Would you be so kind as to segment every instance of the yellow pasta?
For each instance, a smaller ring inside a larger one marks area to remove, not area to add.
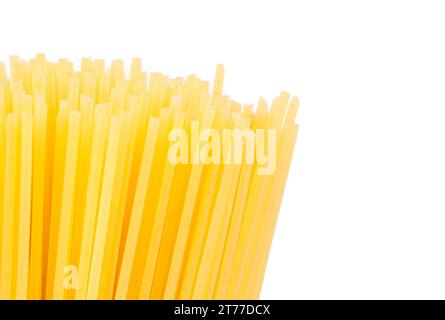
[[[19,208],[18,259],[17,267],[18,271],[17,278],[16,299],[26,299],[28,291],[29,262],[30,258],[29,255],[31,223],[31,201],[32,179],[32,132],[33,128],[32,115],[29,113],[23,113],[21,117],[21,147],[20,151],[21,155],[20,172],[20,204]]]
[[[66,147],[66,154],[64,172],[64,178],[62,188],[61,207],[60,211],[58,239],[57,241],[54,273],[54,281],[52,295],[52,299],[62,299],[65,297],[64,278],[65,269],[69,262],[69,252],[71,248],[71,243],[72,239],[71,235],[72,231],[74,192],[75,188],[76,170],[78,154],[80,123],[80,114],[74,110],[70,110],[68,117],[68,129]]]
[[[110,211],[112,199],[112,191],[114,183],[119,147],[119,142],[121,127],[121,116],[113,116],[110,127],[107,149],[105,159],[103,183],[98,211],[96,233],[94,239],[94,245],[91,264],[87,295],[88,299],[94,299],[98,298],[100,280],[106,243],[106,239],[110,217]]]
[[[2,220],[2,248],[1,252],[2,254],[0,274],[0,294],[2,299],[11,299],[15,298],[13,294],[13,285],[12,281],[13,249],[14,236],[13,232],[14,224],[14,216],[17,214],[15,206],[16,202],[16,184],[18,184],[16,180],[17,153],[18,123],[19,118],[17,114],[11,113],[6,116],[5,153],[5,169],[3,205]]]
[[[36,98],[34,103],[33,126],[33,137],[32,141],[33,146],[32,163],[32,206],[31,211],[32,217],[30,247],[29,285],[28,297],[31,299],[40,299],[42,295],[43,249],[44,217],[44,205],[45,187],[45,181],[46,165],[45,167],[46,155],[47,113],[46,104],[42,98]]]
[[[182,209],[177,233],[172,254],[172,257],[164,294],[164,298],[169,299],[174,299],[177,295],[178,286],[182,263],[185,253],[186,246],[192,220],[193,210],[197,196],[197,192],[199,187],[199,182],[201,178],[203,166],[200,164],[196,164],[191,170],[190,176],[185,197],[184,205]],[[207,110],[204,115],[203,120],[203,124],[204,128],[210,128],[213,120],[213,116],[214,114],[212,110]],[[191,141],[193,145],[199,144],[198,141]],[[195,157],[196,151],[192,153],[192,157]]]
[[[298,131],[295,121],[299,102],[284,91],[268,105],[261,97],[256,108],[231,100],[223,91],[224,67],[218,64],[212,85],[195,75],[174,78],[158,73],[144,73],[141,59],[133,59],[126,79],[123,60],[114,60],[108,68],[104,60],[82,58],[79,71],[69,60],[48,61],[42,53],[27,61],[12,55],[9,67],[0,62],[0,299],[255,299],[259,297],[270,248]]]
[[[95,116],[95,125],[92,143],[92,153],[90,163],[89,177],[87,186],[80,186],[86,189],[86,201],[82,234],[81,249],[79,264],[79,272],[78,287],[76,291],[76,298],[81,299],[85,299],[87,294],[91,257],[93,249],[95,228],[99,200],[100,189],[102,174],[107,131],[106,116],[103,110],[97,110]]]
[[[139,227],[141,223],[143,212],[144,212],[145,200],[148,187],[148,182],[151,174],[154,151],[156,139],[158,133],[159,123],[158,119],[151,118],[149,124],[145,141],[144,152],[142,159],[141,175],[139,181],[136,191],[135,198],[135,203],[131,215],[131,220],[129,226],[129,235],[126,239],[120,272],[118,276],[115,297],[118,299],[123,299],[127,298],[130,279],[137,243]]]

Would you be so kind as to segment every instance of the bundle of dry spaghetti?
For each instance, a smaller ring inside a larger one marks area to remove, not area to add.
[[[125,76],[123,61],[115,59],[107,69],[103,60],[82,59],[79,72],[70,61],[48,62],[41,53],[28,62],[11,56],[9,68],[0,62],[0,299],[258,299],[298,129],[294,121],[299,101],[283,91],[270,106],[261,98],[257,106],[239,104],[222,94],[224,68],[218,64],[213,86],[194,75],[173,79],[159,73],[148,74],[141,70],[141,61],[133,58],[129,78]]]

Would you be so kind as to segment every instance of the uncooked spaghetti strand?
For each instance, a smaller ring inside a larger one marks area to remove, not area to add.
[[[193,211],[195,207],[198,194],[198,189],[202,174],[203,166],[201,163],[193,165],[190,176],[185,197],[184,205],[182,211],[172,257],[164,295],[164,299],[173,299],[177,298],[178,290],[178,285],[186,247],[187,239],[188,238],[192,221]],[[204,115],[202,124],[204,129],[211,127],[213,121],[214,113],[214,109],[207,109]],[[199,149],[191,155],[192,159],[199,157]],[[191,142],[199,146],[199,141],[193,141]]]
[[[97,225],[94,240],[94,245],[92,253],[92,258],[87,293],[87,299],[98,299],[99,287],[103,266],[103,261],[109,222],[110,220],[110,210],[112,198],[112,190],[116,172],[116,168],[119,148],[119,144],[122,122],[122,116],[112,116],[105,159],[104,169],[101,192],[100,201],[98,209]]]
[[[70,110],[69,113],[66,149],[66,157],[64,171],[64,176],[62,193],[60,217],[55,264],[55,269],[54,282],[52,295],[47,298],[58,299],[66,299],[65,292],[66,283],[64,278],[66,268],[69,262],[69,255],[71,247],[73,215],[73,207],[76,173],[76,169],[78,157],[80,129],[80,114],[78,111]]]
[[[19,127],[18,120],[18,115],[14,113],[11,113],[6,116],[6,132],[5,139],[6,143],[5,150],[5,168],[3,213],[2,218],[2,237],[1,242],[2,247],[1,251],[2,255],[0,270],[0,299],[13,299],[12,292],[12,280],[13,250],[14,236],[13,232],[15,207],[16,201],[15,202],[16,195],[15,193],[17,157],[18,148],[17,143],[18,131]]]
[[[32,175],[32,216],[30,250],[29,282],[28,299],[42,299],[43,277],[42,279],[43,267],[44,235],[44,203],[45,199],[46,153],[47,117],[47,107],[45,101],[40,97],[34,97],[35,101],[33,120],[33,136]]]
[[[92,152],[90,160],[90,166],[86,197],[86,201],[83,225],[81,249],[79,263],[79,271],[78,288],[76,291],[76,299],[86,299],[88,284],[91,259],[96,222],[97,209],[99,201],[100,188],[102,179],[103,164],[104,160],[107,134],[107,116],[104,111],[96,109],[92,143]]]
[[[30,252],[31,209],[32,174],[32,152],[33,130],[33,119],[31,113],[23,113],[21,116],[21,149],[20,178],[20,196],[19,217],[18,262],[16,298],[22,300],[28,298],[28,288]]]
[[[146,194],[150,177],[154,152],[159,125],[159,120],[155,118],[150,118],[150,120],[146,136],[144,149],[142,159],[142,165],[136,190],[134,206],[132,211],[129,229],[129,236],[126,241],[121,270],[119,276],[115,296],[116,299],[126,299],[131,275],[132,264],[136,248],[138,236],[139,235],[137,231],[141,222],[144,208]]]
[[[148,251],[146,258],[140,293],[139,294],[139,298],[144,299],[148,299],[150,296],[156,264],[158,256],[160,242],[162,234],[168,203],[170,193],[175,191],[170,189],[171,188],[175,166],[167,159],[161,184],[160,185],[160,193],[156,211],[154,216]],[[185,116],[184,113],[180,112],[176,114],[173,125],[173,129],[180,129],[183,125]]]
[[[298,126],[294,125],[287,137],[288,141],[287,153],[286,158],[281,161],[285,161],[280,178],[278,191],[276,197],[272,203],[271,211],[269,214],[272,219],[267,221],[264,225],[268,228],[264,234],[262,243],[263,247],[260,251],[259,262],[255,266],[256,270],[253,271],[254,279],[252,283],[253,288],[247,287],[247,290],[251,290],[249,294],[249,298],[256,299],[259,297],[261,287],[264,276],[267,261],[269,254],[278,214],[279,209],[284,192],[285,185],[288,175],[293,152],[298,132]]]

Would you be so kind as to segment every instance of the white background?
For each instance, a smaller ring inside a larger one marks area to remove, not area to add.
[[[221,61],[226,67],[225,93],[244,102],[256,102],[260,94],[269,100],[283,89],[299,96],[301,103],[298,119],[301,129],[277,228],[262,294],[266,299],[359,298],[445,298],[445,10],[443,1],[226,1],[28,1],[0,1],[0,60],[6,61],[11,53],[27,58],[44,51],[51,60],[64,57],[79,61],[82,56],[107,59],[141,57],[147,70],[164,72],[170,75],[186,75],[195,71],[201,78],[212,79],[215,65]]]

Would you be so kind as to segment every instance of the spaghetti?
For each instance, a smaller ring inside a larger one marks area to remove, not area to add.
[[[103,60],[82,59],[79,72],[69,60],[48,61],[42,53],[26,62],[15,56],[10,58],[10,77],[4,64],[0,66],[0,299],[253,299],[259,296],[274,230],[298,131],[295,121],[299,100],[284,92],[274,99],[269,110],[265,99],[260,99],[257,108],[239,104],[223,94],[224,67],[218,64],[212,90],[208,82],[193,75],[183,78],[171,78],[159,73],[148,74],[142,70],[140,58],[132,61],[129,78],[125,78],[123,61],[115,60],[108,69]]]

